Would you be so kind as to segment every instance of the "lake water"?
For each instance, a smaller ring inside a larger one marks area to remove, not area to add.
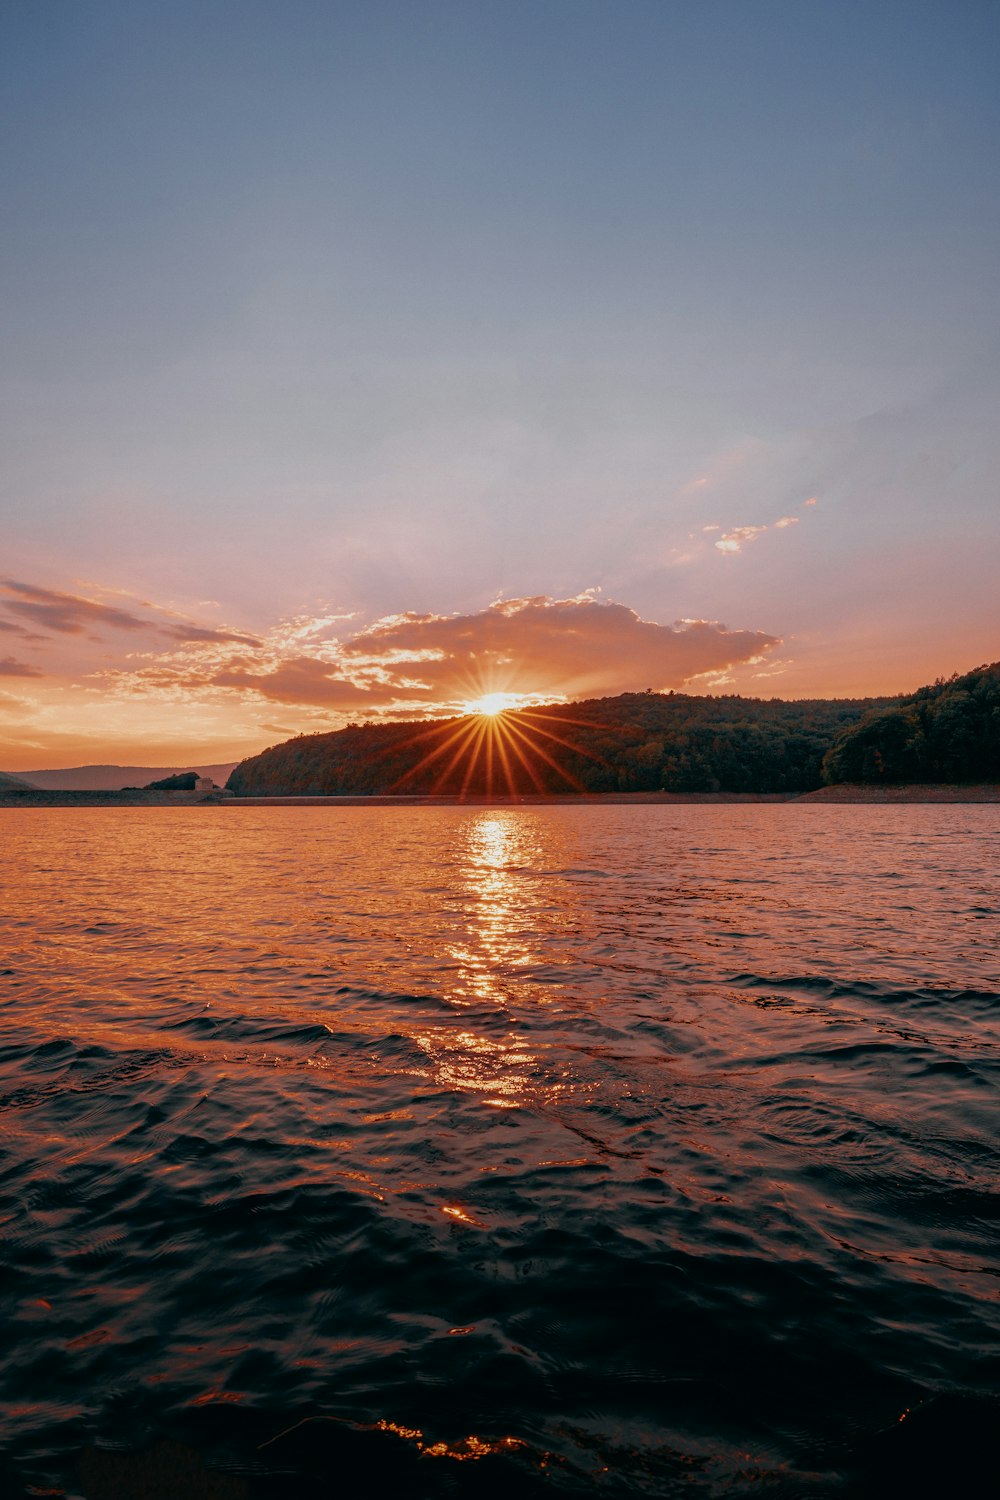
[[[978,1493],[977,1464],[994,1456],[998,1362],[997,1159],[1000,1016],[1000,807],[566,806],[519,808],[153,808],[0,811],[0,1129],[2,1133],[0,1418],[10,1494],[131,1495],[124,1452],[153,1446],[161,1466],[210,1465],[223,1496],[813,1496]]]

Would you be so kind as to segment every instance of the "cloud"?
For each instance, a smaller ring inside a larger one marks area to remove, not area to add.
[[[717,549],[725,553],[739,553],[743,547],[756,540],[758,536],[769,528],[765,525],[750,525],[734,528],[725,534],[713,544]]]
[[[329,615],[278,623],[257,642],[233,632],[201,631],[170,650],[133,655],[129,664],[99,673],[107,688],[124,701],[144,697],[180,703],[238,695],[251,704],[261,700],[295,706],[310,713],[318,728],[324,720],[355,716],[396,718],[465,712],[468,704],[490,693],[510,693],[527,703],[680,687],[692,680],[759,659],[779,644],[778,638],[757,630],[731,630],[716,621],[680,620],[669,625],[643,619],[625,604],[598,599],[592,590],[560,600],[546,595],[500,600],[477,612],[446,614],[408,612],[389,616],[339,639],[331,633],[345,623],[343,616]]]
[[[0,631],[16,635],[21,639],[32,642],[43,641],[44,637],[20,624],[12,621],[0,619]]]
[[[668,626],[644,619],[624,604],[600,601],[589,592],[567,600],[540,596],[497,601],[482,611],[462,614],[405,613],[387,617],[341,641],[329,641],[305,653],[296,639],[294,654],[285,655],[280,645],[288,635],[281,625],[269,634],[259,653],[237,653],[224,660],[217,651],[179,653],[116,676],[122,688],[143,691],[219,688],[253,693],[266,700],[346,714],[387,715],[461,712],[465,704],[488,693],[509,692],[538,701],[678,687],[693,678],[757,659],[780,642],[762,631],[732,630],[714,621],[682,620]]]
[[[27,664],[19,662],[10,656],[0,659],[0,676],[27,678],[41,678],[44,674],[37,669]]]
[[[758,631],[731,631],[716,622],[689,620],[666,625],[646,620],[624,604],[598,601],[590,592],[561,601],[544,596],[498,601],[476,614],[437,615],[408,613],[380,621],[342,645],[342,657],[370,667],[380,666],[398,681],[430,696],[452,698],[500,691],[575,696],[678,686],[701,673],[745,661],[777,645],[777,638]]]
[[[141,600],[136,602],[153,613],[154,618],[143,617],[131,611],[82,596],[44,588],[12,579],[5,579],[0,584],[0,588],[8,597],[3,601],[7,611],[27,619],[48,631],[66,635],[81,635],[101,626],[131,632],[154,632],[182,642],[224,643],[256,646],[260,641],[254,636],[217,627],[201,627],[176,615],[176,611],[163,609]],[[0,628],[25,634],[23,627],[16,624],[0,622]],[[163,623],[162,616],[168,617],[168,623]]]
[[[735,527],[724,533],[714,544],[715,548],[725,553],[732,554],[738,553],[747,545],[754,541],[762,534],[770,529],[781,530],[799,524],[801,517],[785,515],[768,525],[764,524]],[[815,505],[815,498],[804,502],[805,506]],[[719,530],[719,527],[703,527],[703,531]]]
[[[192,624],[180,624],[162,627],[162,633],[174,639],[185,642],[226,644],[231,643],[255,647],[261,644],[258,637],[221,628],[199,627]]]
[[[251,689],[271,701],[347,710],[373,705],[371,692],[348,678],[331,671],[331,663],[317,658],[296,657],[267,672],[255,672],[245,667],[232,667],[218,672],[210,679],[215,686]]]
[[[17,614],[50,631],[68,634],[80,634],[99,625],[134,631],[149,629],[149,623],[126,611],[78,596],[42,588],[14,580],[4,580],[0,586],[6,594],[14,596],[5,600],[5,606],[9,612]]]

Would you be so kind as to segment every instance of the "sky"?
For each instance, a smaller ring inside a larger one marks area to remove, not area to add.
[[[0,12],[0,770],[111,762],[164,765],[234,760],[293,735],[376,718],[462,712],[489,693],[529,703],[649,688],[802,698],[893,694],[1000,657],[999,393],[1000,9],[992,0],[280,0],[5,0]]]

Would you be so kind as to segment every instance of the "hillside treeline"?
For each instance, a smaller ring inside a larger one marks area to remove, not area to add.
[[[874,708],[838,736],[824,760],[823,777],[829,783],[997,781],[1000,777],[1000,662],[922,688],[907,697]]]
[[[641,693],[505,714],[498,719],[469,718],[349,727],[335,732],[296,737],[239,764],[227,784],[238,795],[370,795],[383,794],[677,791],[681,792],[804,792],[821,786],[823,759],[840,732],[894,699],[788,701]]]

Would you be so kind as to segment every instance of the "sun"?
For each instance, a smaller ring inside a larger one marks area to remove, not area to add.
[[[574,743],[572,726],[590,723],[558,711],[559,704],[541,702],[532,694],[494,691],[456,702],[463,716],[433,721],[424,729],[414,724],[410,743],[423,747],[422,756],[391,784],[393,793],[415,792],[457,796],[519,797],[527,793],[545,794],[568,786],[579,793],[585,790],[565,752],[575,761],[581,754],[597,761],[601,758]]]
[[[493,717],[516,708],[522,701],[522,695],[512,693],[497,692],[487,694],[463,704],[463,708],[467,714],[480,716]]]

